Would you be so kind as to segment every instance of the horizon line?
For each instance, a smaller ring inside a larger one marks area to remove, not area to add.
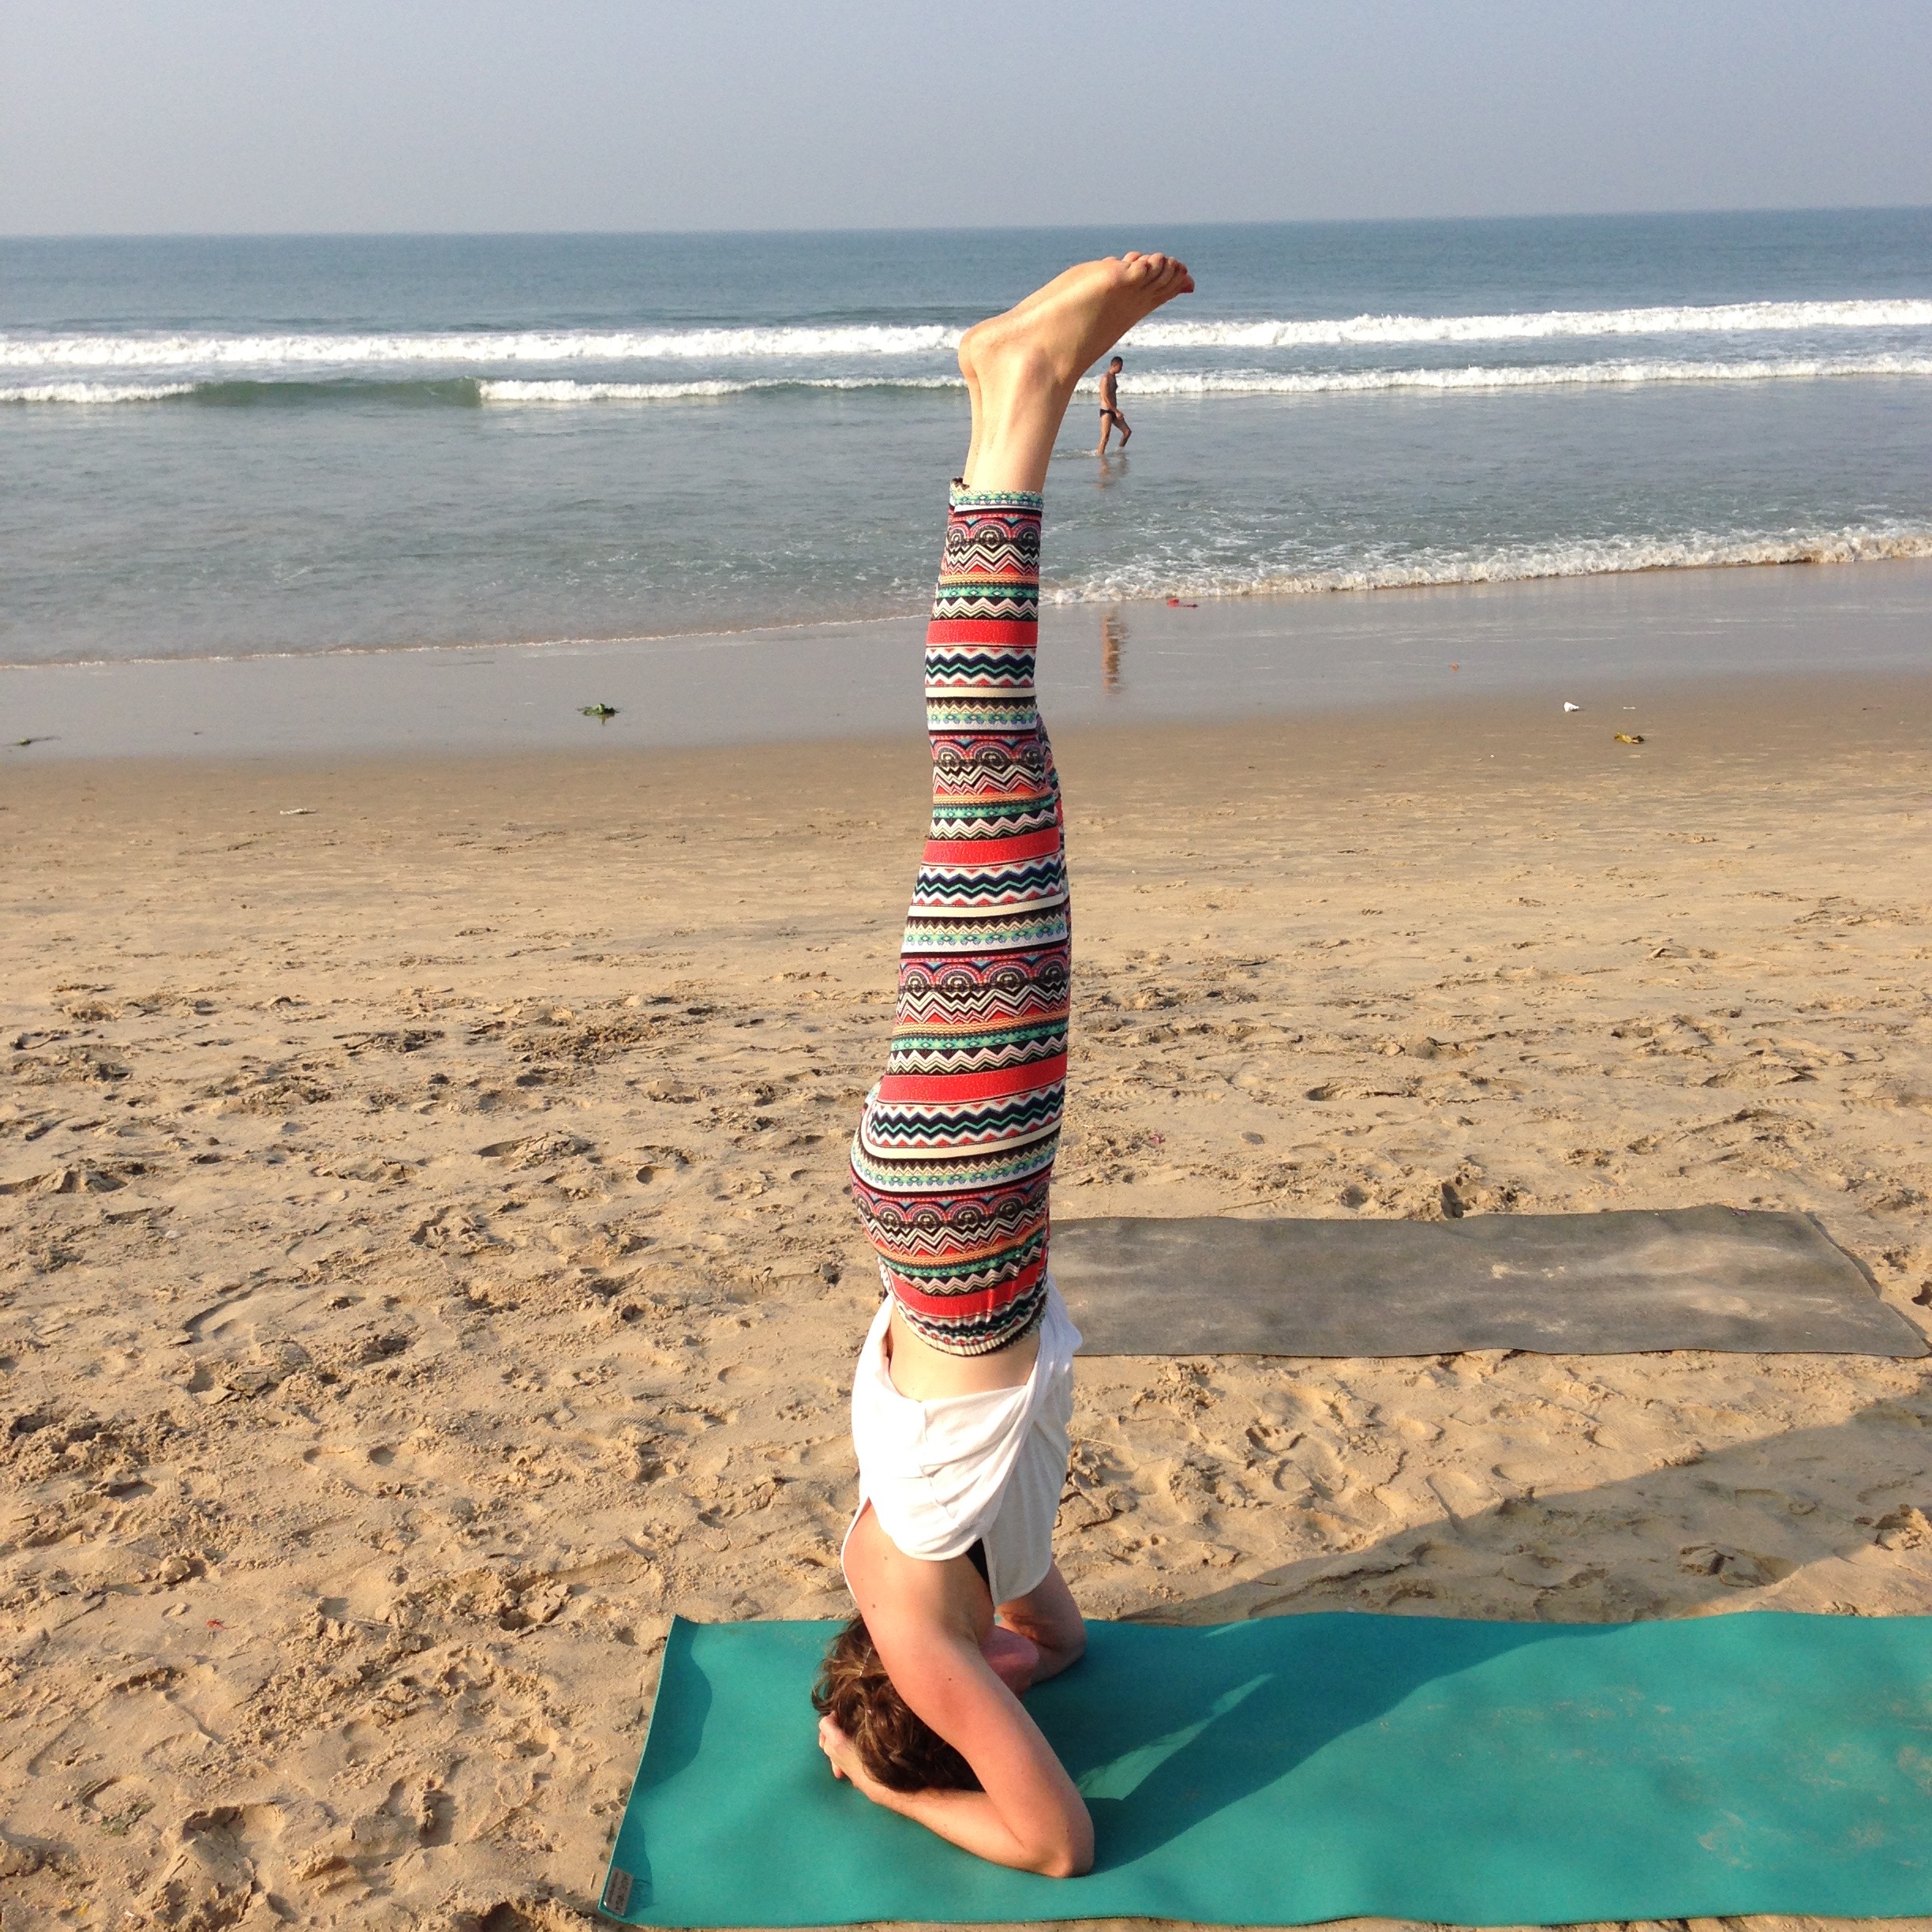
[[[849,226],[665,227],[445,228],[24,230],[0,231],[0,243],[43,242],[556,239],[676,239],[942,234],[967,234],[1095,233],[1136,226],[1175,229],[1250,229],[1706,219],[1739,215],[1910,214],[1932,212],[1932,203],[1757,204],[1740,206],[1446,215],[1436,214],[1268,218],[1233,220],[1194,218],[1152,223],[1125,216],[1114,220],[993,225],[884,223]]]

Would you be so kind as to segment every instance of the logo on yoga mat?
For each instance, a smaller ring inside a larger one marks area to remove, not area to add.
[[[633,1874],[613,1866],[609,1871],[602,1897],[601,1907],[604,1911],[614,1915],[621,1915],[629,1909],[633,1887]]]

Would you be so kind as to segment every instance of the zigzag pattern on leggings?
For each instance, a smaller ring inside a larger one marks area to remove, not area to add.
[[[886,1285],[916,1331],[938,1349],[963,1356],[994,1352],[1028,1334],[1046,1305],[1049,1184],[1063,1110],[1070,983],[1069,915],[1058,785],[1034,695],[1041,498],[954,491],[927,638],[924,679],[933,769],[932,818],[903,937],[896,1022],[885,1075],[867,1099],[852,1150],[853,1189]]]

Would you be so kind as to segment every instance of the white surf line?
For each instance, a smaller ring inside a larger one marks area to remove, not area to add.
[[[1454,393],[1532,389],[1891,378],[1932,377],[1932,355],[1887,354],[1869,357],[1761,358],[1731,361],[1629,358],[1594,362],[1278,373],[1265,371],[1150,371],[1123,375],[1121,393],[1144,398],[1204,399],[1419,392]],[[658,403],[720,400],[752,393],[799,391],[909,392],[963,390],[960,377],[896,377],[882,376],[828,378],[710,379],[653,383],[601,382],[567,379],[472,379],[478,400],[487,404],[560,406],[605,402]],[[78,381],[0,388],[0,403],[94,405],[154,402],[234,387],[230,380],[204,384],[127,385]],[[1079,385],[1080,393],[1095,393],[1098,380],[1088,378]],[[369,398],[366,384],[354,392],[359,402]]]
[[[453,364],[930,354],[956,349],[963,331],[945,324],[818,326],[779,324],[689,330],[550,330],[225,335],[217,333],[0,335],[0,369],[339,366],[432,361]],[[1346,319],[1170,320],[1142,323],[1123,339],[1135,348],[1341,346],[1537,339],[1556,337],[1932,328],[1932,298],[1852,299],[1451,316],[1363,315]]]
[[[1449,391],[1589,386],[1638,386],[1656,384],[1803,380],[1866,376],[1920,377],[1932,376],[1932,356],[1884,355],[1865,358],[1798,358],[1720,361],[1624,359],[1589,363],[1275,373],[1267,372],[1155,372],[1123,374],[1119,385],[1122,393],[1148,396],[1220,396],[1374,393],[1407,390]],[[1097,382],[1088,381],[1081,388],[1097,391]]]
[[[192,393],[197,384],[182,383],[159,385],[121,385],[80,381],[42,384],[0,389],[0,403],[55,403],[95,405],[159,401]]]
[[[1163,570],[1159,563],[1046,590],[1042,601],[1055,605],[1171,597],[1212,599],[1479,585],[1676,570],[1765,565],[1835,564],[1932,559],[1932,530],[1847,529],[1735,539],[1627,537],[1557,545],[1506,545],[1486,553],[1425,552],[1402,561],[1297,571],[1260,565],[1247,571],[1189,575],[1185,566]]]
[[[1245,323],[1174,320],[1147,322],[1129,333],[1126,343],[1143,347],[1282,347],[1410,345],[1614,335],[1664,335],[1690,333],[1770,333],[1828,329],[1932,327],[1932,299],[1896,298],[1822,301],[1765,301],[1700,306],[1672,305],[1604,310],[1531,312],[1455,316],[1361,316],[1346,320],[1262,320]]]

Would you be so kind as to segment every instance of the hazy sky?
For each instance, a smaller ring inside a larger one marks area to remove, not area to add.
[[[1924,0],[0,0],[0,233],[451,230],[971,226],[1932,203],[1932,6]]]

